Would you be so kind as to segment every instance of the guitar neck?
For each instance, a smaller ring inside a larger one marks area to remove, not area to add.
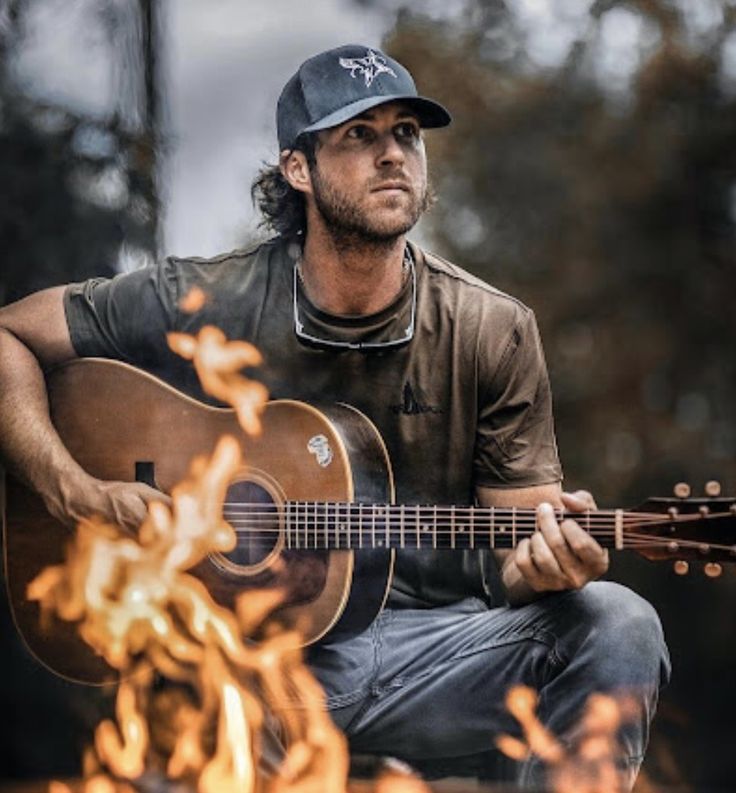
[[[334,502],[315,502],[289,501],[281,506],[281,517],[286,547],[292,549],[350,549],[403,548],[426,549],[513,549],[523,539],[532,535],[536,527],[536,514],[533,509],[462,506],[401,505]],[[624,548],[624,527],[636,526],[642,516],[620,510],[596,510],[579,513],[558,512],[558,519],[573,518],[604,547]]]

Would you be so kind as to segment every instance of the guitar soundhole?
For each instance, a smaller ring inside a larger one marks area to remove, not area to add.
[[[220,560],[232,572],[254,574],[266,568],[279,552],[283,544],[280,523],[280,513],[278,505],[267,489],[255,482],[242,480],[234,482],[227,491],[224,508],[224,517],[237,533],[237,546],[231,552],[220,554]]]

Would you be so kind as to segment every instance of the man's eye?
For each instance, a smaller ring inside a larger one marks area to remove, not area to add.
[[[358,140],[366,140],[369,136],[370,130],[367,126],[363,125],[358,125],[350,128],[346,133],[347,137]]]
[[[406,122],[399,125],[395,128],[395,133],[398,138],[404,140],[417,140],[420,136],[420,130],[415,124]]]

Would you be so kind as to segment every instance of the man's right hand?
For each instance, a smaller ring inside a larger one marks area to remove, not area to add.
[[[148,505],[151,501],[161,501],[167,504],[171,503],[170,497],[164,493],[140,482],[105,481],[89,477],[85,481],[76,483],[73,487],[61,487],[59,495],[52,499],[47,497],[46,506],[53,517],[67,525],[74,526],[82,519],[96,516],[130,534],[135,534],[147,515]]]

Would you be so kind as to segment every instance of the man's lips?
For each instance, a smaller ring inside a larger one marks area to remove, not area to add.
[[[372,192],[390,191],[396,191],[411,192],[410,186],[404,181],[393,180],[389,181],[383,182],[373,188],[372,187]]]

